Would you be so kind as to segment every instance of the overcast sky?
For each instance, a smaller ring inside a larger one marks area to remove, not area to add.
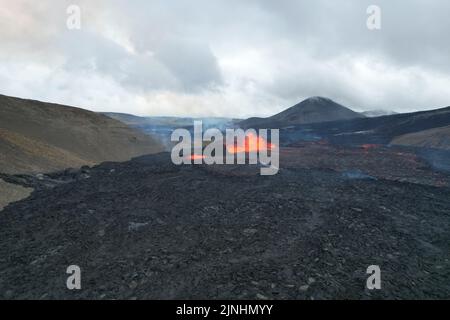
[[[9,95],[73,105],[96,111],[114,111],[146,115],[217,116],[239,117],[272,115],[310,96],[326,96],[355,110],[386,109],[401,112],[428,109],[450,105],[450,0],[311,0],[307,1],[297,0],[175,0],[167,1],[145,0],[0,0],[0,93]],[[381,7],[381,30],[369,30],[366,25],[367,9],[372,3]],[[81,30],[67,29],[67,6],[75,4],[81,8]]]

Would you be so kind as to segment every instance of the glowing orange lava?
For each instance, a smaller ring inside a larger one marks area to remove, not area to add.
[[[372,149],[378,148],[380,146],[377,144],[364,144],[360,146],[363,148],[361,149],[367,150],[365,151]]]
[[[245,152],[247,153],[252,152],[257,152],[263,150],[272,150],[275,146],[274,144],[270,143],[269,143],[262,138],[257,136],[252,133],[249,133],[246,137],[245,141],[245,145],[239,145],[235,144],[232,146],[228,146],[227,144],[227,150],[228,152],[233,154]]]
[[[203,155],[194,154],[190,156],[190,160],[203,159],[205,159],[205,156]]]

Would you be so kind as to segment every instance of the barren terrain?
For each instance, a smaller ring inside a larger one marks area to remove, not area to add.
[[[105,161],[124,161],[136,156],[163,151],[162,146],[151,137],[131,128],[120,122],[100,114],[78,108],[10,97],[0,95],[0,173],[39,173],[65,169],[69,167],[77,168],[83,165],[91,165]]]
[[[365,150],[343,149],[332,151],[316,145],[306,145],[302,148],[282,150],[280,173],[274,176],[260,176],[257,166],[174,166],[167,154],[140,157],[126,163],[105,163],[93,168],[50,175],[41,180],[30,177],[10,176],[6,178],[36,190],[29,199],[11,205],[2,212],[0,259],[0,284],[5,298],[16,298],[172,299],[233,299],[237,298],[264,299],[387,298],[391,299],[448,298],[450,291],[450,192],[447,174],[436,172],[420,160],[398,154],[398,150],[374,150],[370,162],[355,166],[364,156]],[[66,290],[66,267],[74,263],[82,268],[82,290],[74,292]],[[382,291],[365,290],[368,265],[380,265],[382,272]],[[420,170],[423,179],[408,179],[404,176],[409,170],[415,178],[417,173],[411,170]],[[311,167],[306,156],[309,150],[319,161]],[[334,152],[343,153],[342,160],[336,162]],[[388,156],[399,164],[383,161]],[[350,172],[344,162],[354,170]]]

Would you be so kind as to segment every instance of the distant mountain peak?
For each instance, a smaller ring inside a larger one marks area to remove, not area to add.
[[[317,122],[322,122],[353,118],[358,117],[363,117],[363,116],[340,104],[328,98],[316,96],[304,100],[297,104],[272,117],[290,118],[293,122],[297,119],[304,123]]]
[[[297,104],[298,105],[305,105],[309,104],[314,105],[333,105],[340,106],[344,107],[342,105],[329,98],[325,97],[318,96],[314,96],[304,100]]]
[[[346,120],[366,117],[328,98],[318,96],[314,96],[304,100],[301,102],[271,117],[263,119],[249,119],[240,123],[241,126],[246,127],[256,127],[285,126],[303,124]]]
[[[320,96],[315,96],[308,98],[303,101],[304,102],[334,102],[334,101],[328,98]]]
[[[286,112],[290,110],[290,109],[307,108],[312,110],[310,111],[317,110],[318,110],[322,108],[332,109],[336,108],[337,109],[349,109],[334,101],[325,97],[315,96],[306,99],[302,101],[290,108],[289,108],[281,113]]]

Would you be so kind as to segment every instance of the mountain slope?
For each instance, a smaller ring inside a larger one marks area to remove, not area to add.
[[[202,118],[184,117],[166,117],[162,116],[150,117],[144,117],[121,113],[103,112],[104,115],[122,122],[130,126],[144,129],[150,127],[155,127],[162,126],[176,128],[187,127],[192,126],[194,121],[202,121],[204,125],[219,126],[223,125],[225,123],[230,123],[236,121],[243,121],[241,120],[222,117],[206,117]]]
[[[13,202],[18,201],[25,198],[29,196],[33,190],[32,188],[26,188],[15,184],[11,184],[6,182],[1,179],[0,180],[0,211],[10,203]]]
[[[73,153],[38,140],[4,129],[0,129],[0,167],[2,172],[10,174],[13,173],[44,172],[51,171],[56,168],[79,167],[85,165],[90,165],[95,163],[89,160],[83,159]]]
[[[162,150],[160,144],[150,137],[118,121],[100,114],[77,108],[4,96],[0,94],[0,172],[9,174],[24,173],[46,172],[58,170],[70,167],[78,167],[106,161],[124,161],[136,156],[158,152]]]
[[[219,117],[192,118],[186,117],[141,117],[133,115],[120,113],[102,113],[105,115],[122,122],[145,133],[149,134],[157,138],[165,147],[166,151],[170,151],[173,145],[170,139],[173,130],[180,128],[184,128],[189,129],[193,128],[194,121],[202,121],[204,130],[211,128],[215,128],[224,129],[229,127],[233,127],[235,123],[242,120]]]
[[[308,130],[315,133],[322,138],[337,143],[350,143],[352,144],[365,143],[388,144],[397,137],[426,130],[448,126],[450,125],[450,107],[418,112],[400,114],[371,118],[354,119],[345,121],[339,121],[327,123],[319,123],[302,126],[301,130]]]
[[[450,150],[450,126],[446,126],[417,132],[400,136],[394,139],[391,144],[395,145],[399,145],[420,147],[441,149]]]
[[[266,127],[280,127],[294,125],[326,122],[359,118],[364,118],[364,115],[357,113],[329,99],[320,97],[314,97],[303,101],[296,105],[280,113],[268,118],[250,118],[239,123],[240,127],[247,128],[253,127],[257,128]]]
[[[375,109],[377,110],[371,110],[362,112],[360,113],[366,117],[378,117],[382,116],[391,115],[397,114],[397,112],[380,109]]]

